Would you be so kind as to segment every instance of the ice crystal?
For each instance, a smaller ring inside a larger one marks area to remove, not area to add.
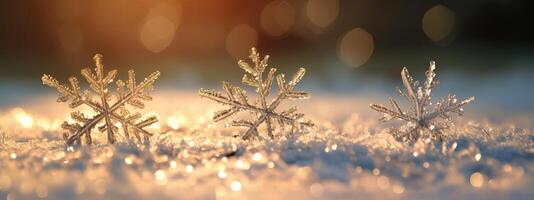
[[[0,146],[2,146],[6,145],[11,138],[7,133],[8,132],[6,132],[2,130],[0,130]]]
[[[268,103],[267,97],[269,96],[273,80],[275,78],[276,68],[270,68],[266,78],[264,80],[263,74],[268,64],[269,55],[266,55],[262,60],[256,49],[252,47],[249,57],[253,65],[243,60],[238,61],[238,65],[246,72],[242,79],[242,83],[256,88],[256,92],[259,98],[254,103],[250,103],[244,89],[234,86],[227,82],[223,82],[223,87],[225,95],[214,90],[199,89],[199,96],[205,97],[224,105],[230,108],[215,112],[213,119],[216,122],[223,120],[242,111],[249,111],[254,114],[254,120],[233,120],[230,125],[238,127],[245,127],[249,129],[240,137],[245,140],[252,137],[261,138],[257,128],[263,123],[265,123],[267,134],[271,139],[274,138],[274,132],[277,126],[281,128],[291,125],[291,132],[307,127],[313,126],[312,122],[303,120],[304,114],[297,112],[297,107],[293,106],[281,112],[275,111],[282,101],[286,99],[306,99],[310,96],[307,92],[294,91],[294,87],[298,84],[305,74],[305,68],[301,68],[295,73],[290,81],[286,82],[283,74],[276,75],[276,78],[279,90],[278,94],[272,102]]]
[[[66,102],[70,100],[69,106],[73,109],[83,105],[87,106],[94,110],[97,114],[93,116],[87,116],[83,113],[79,111],[72,112],[71,116],[75,123],[69,123],[66,121],[62,124],[62,128],[66,130],[64,134],[64,138],[69,145],[74,143],[81,144],[82,136],[85,136],[85,143],[92,144],[91,130],[98,125],[99,131],[107,133],[107,139],[109,143],[114,143],[116,139],[115,136],[121,126],[125,137],[129,138],[132,133],[140,143],[142,141],[140,133],[146,138],[153,135],[144,128],[158,121],[155,116],[143,117],[139,112],[132,113],[127,109],[127,105],[141,109],[145,106],[143,102],[153,100],[149,93],[153,88],[154,83],[161,73],[158,71],[154,72],[138,85],[136,82],[134,70],[128,70],[128,80],[125,82],[121,80],[116,81],[116,94],[111,94],[109,85],[113,82],[118,70],[111,70],[105,75],[101,54],[96,54],[93,58],[96,66],[95,71],[96,75],[88,68],[82,69],[81,73],[89,84],[91,90],[86,90],[82,92],[79,86],[77,77],[69,77],[69,85],[62,85],[54,78],[49,75],[43,75],[42,80],[43,84],[56,89],[59,95],[58,102]]]
[[[373,104],[370,105],[371,109],[384,114],[380,121],[386,121],[398,119],[408,123],[399,129],[395,129],[392,133],[394,137],[400,140],[410,142],[416,141],[420,138],[431,138],[441,141],[446,138],[443,131],[453,125],[452,120],[452,114],[463,115],[463,107],[476,99],[472,97],[459,101],[455,95],[450,94],[445,98],[441,98],[432,108],[431,95],[431,90],[439,83],[435,78],[436,75],[434,71],[436,67],[434,61],[430,61],[429,68],[426,72],[426,78],[424,85],[420,85],[419,81],[414,81],[406,68],[402,68],[401,75],[402,80],[405,90],[397,89],[400,96],[404,97],[410,102],[411,106],[409,112],[403,111],[395,99],[388,97],[392,108],[388,108],[381,105]]]

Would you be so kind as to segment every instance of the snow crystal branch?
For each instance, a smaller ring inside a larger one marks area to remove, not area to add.
[[[103,125],[97,128],[102,132],[106,132],[109,144],[115,142],[115,135],[119,129],[113,122],[115,121],[121,124],[122,130],[127,138],[132,134],[141,142],[141,137],[140,133],[146,137],[153,135],[144,128],[158,121],[156,117],[152,116],[143,119],[140,113],[131,113],[126,108],[127,104],[136,108],[143,109],[144,105],[143,101],[149,101],[153,98],[148,94],[153,88],[153,86],[160,73],[159,71],[154,72],[137,85],[135,78],[135,74],[133,70],[128,71],[128,79],[126,83],[121,80],[116,81],[116,85],[117,95],[110,93],[109,86],[115,78],[118,70],[112,70],[104,75],[104,66],[102,63],[102,57],[99,53],[93,57],[96,66],[95,71],[96,75],[88,68],[82,69],[81,73],[89,85],[91,90],[81,91],[77,78],[73,76],[69,78],[69,85],[62,85],[54,78],[48,75],[43,75],[42,80],[43,84],[56,89],[59,95],[58,102],[65,102],[70,101],[70,107],[74,109],[82,105],[86,105],[93,109],[97,114],[93,116],[87,116],[79,111],[72,112],[70,117],[77,122],[71,124],[67,122],[62,123],[62,127],[67,131],[64,135],[67,144],[81,144],[82,136],[85,136],[85,143],[92,144],[91,130],[98,124],[103,121]],[[112,99],[116,99],[113,104]]]
[[[388,97],[392,108],[388,108],[382,105],[370,104],[370,108],[385,115],[380,120],[386,122],[397,118],[408,123],[392,133],[399,140],[412,142],[417,140],[422,137],[429,137],[441,141],[446,137],[443,131],[453,125],[451,113],[455,113],[459,115],[463,115],[463,107],[476,99],[473,97],[458,101],[455,95],[449,94],[447,98],[440,99],[432,109],[431,94],[433,88],[438,85],[435,72],[435,62],[431,61],[426,75],[426,79],[422,87],[418,81],[414,81],[405,67],[401,72],[401,76],[404,88],[404,90],[398,89],[399,95],[406,98],[411,105],[409,111],[403,111],[395,99]]]
[[[239,87],[233,86],[227,82],[223,82],[223,86],[224,94],[213,90],[199,89],[199,95],[212,100],[221,104],[229,106],[229,108],[219,111],[214,114],[213,120],[216,122],[223,120],[236,114],[241,111],[249,111],[258,115],[255,120],[233,120],[231,123],[232,126],[249,128],[242,136],[242,139],[248,139],[252,137],[259,137],[258,128],[262,123],[265,123],[267,134],[271,139],[274,138],[275,125],[282,127],[286,125],[291,125],[293,132],[296,128],[309,127],[313,126],[312,122],[302,120],[304,114],[297,112],[297,108],[294,106],[282,112],[276,112],[275,110],[283,100],[290,99],[306,99],[310,96],[307,92],[294,91],[295,86],[300,82],[305,73],[305,69],[301,68],[295,73],[290,81],[286,82],[283,74],[276,75],[276,79],[279,90],[278,94],[272,102],[267,103],[267,98],[271,91],[273,80],[275,79],[276,68],[270,68],[265,79],[264,72],[268,64],[269,55],[265,56],[262,59],[256,49],[252,47],[249,57],[252,63],[241,60],[237,64],[246,72],[242,79],[242,83],[256,88],[256,92],[259,96],[259,102],[251,104],[248,99],[246,91]]]

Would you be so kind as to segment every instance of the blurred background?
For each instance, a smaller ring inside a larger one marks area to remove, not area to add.
[[[320,94],[358,96],[373,96],[394,95],[394,86],[400,85],[400,70],[406,65],[416,78],[423,79],[429,60],[437,60],[438,76],[442,83],[437,89],[437,94],[456,93],[461,97],[476,96],[478,108],[498,113],[502,111],[529,115],[534,113],[532,88],[534,71],[534,32],[532,28],[532,2],[525,0],[488,0],[452,1],[410,0],[406,1],[362,0],[184,0],[145,0],[43,1],[32,0],[28,1],[0,1],[0,107],[14,106],[40,95],[53,94],[53,90],[41,85],[40,78],[45,72],[64,82],[69,75],[78,75],[83,67],[93,66],[92,58],[95,53],[103,53],[106,69],[120,69],[119,78],[125,78],[127,69],[134,68],[140,78],[155,70],[163,72],[158,88],[196,91],[199,87],[220,89],[220,81],[227,80],[238,84],[243,72],[236,65],[237,59],[246,58],[251,47],[256,46],[262,54],[271,54],[271,66],[287,74],[291,74],[302,65],[309,70],[300,87]]]

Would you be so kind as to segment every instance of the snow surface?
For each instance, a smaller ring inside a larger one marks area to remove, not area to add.
[[[507,115],[489,116],[481,109],[466,108],[466,117],[456,119],[458,125],[450,131],[451,140],[444,143],[421,141],[414,144],[405,144],[395,141],[386,130],[395,124],[380,124],[377,119],[381,116],[368,108],[369,103],[386,103],[384,98],[319,95],[298,105],[319,127],[300,134],[280,136],[276,140],[245,142],[231,136],[241,133],[243,129],[225,128],[224,123],[215,124],[210,121],[213,111],[224,107],[198,97],[194,91],[185,92],[163,91],[156,94],[153,102],[140,112],[156,113],[160,119],[159,126],[150,127],[158,134],[145,144],[139,144],[121,137],[116,145],[107,145],[103,134],[96,133],[97,142],[94,146],[69,147],[64,144],[59,126],[68,116],[68,105],[55,103],[54,97],[43,97],[16,108],[4,108],[0,112],[0,126],[5,132],[0,139],[0,199],[532,199],[534,176],[534,135],[532,131],[533,117]]]

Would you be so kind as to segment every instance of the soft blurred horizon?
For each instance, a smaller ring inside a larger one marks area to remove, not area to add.
[[[464,97],[470,95],[478,96],[483,105],[509,109],[519,112],[534,113],[534,106],[530,103],[534,98],[530,91],[534,73],[534,36],[534,32],[529,25],[531,1],[482,0],[460,1],[431,1],[419,0],[396,2],[387,1],[293,0],[227,0],[207,0],[103,1],[58,0],[54,1],[0,1],[0,81],[1,105],[13,105],[36,94],[52,93],[40,85],[41,74],[50,74],[62,81],[73,75],[79,76],[80,69],[93,65],[92,57],[96,53],[103,54],[107,69],[120,69],[119,78],[126,77],[126,69],[135,69],[140,78],[155,70],[162,71],[160,87],[174,89],[219,88],[222,80],[238,82],[243,74],[236,64],[237,60],[247,58],[249,49],[254,46],[263,54],[271,55],[271,66],[291,75],[299,66],[309,69],[302,88],[320,92],[344,92],[338,94],[359,95],[382,93],[394,94],[393,86],[400,84],[399,72],[404,66],[408,67],[415,77],[421,79],[430,59],[437,60],[438,77],[443,83],[438,89],[443,93],[451,91]]]

